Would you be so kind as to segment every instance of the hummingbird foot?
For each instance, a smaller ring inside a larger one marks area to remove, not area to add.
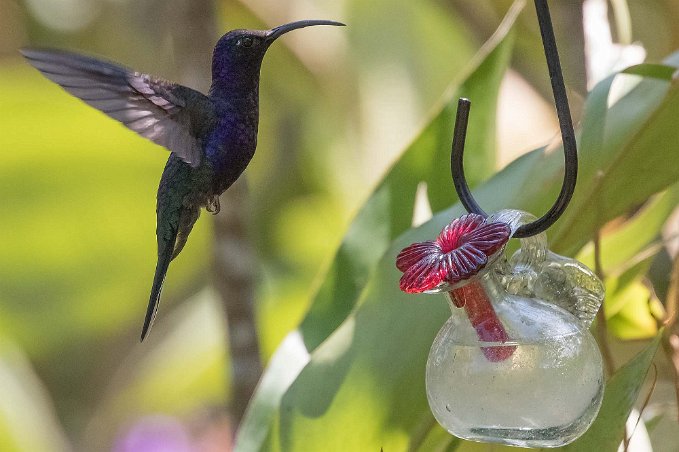
[[[215,195],[216,196],[209,197],[207,201],[206,210],[214,215],[218,214],[220,211],[220,203],[219,196]]]

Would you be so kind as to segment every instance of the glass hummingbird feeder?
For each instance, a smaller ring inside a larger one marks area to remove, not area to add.
[[[435,240],[413,244],[402,251],[397,258],[397,267],[404,272],[400,286],[406,292],[444,293],[453,313],[439,332],[430,350],[426,371],[427,400],[437,421],[452,434],[465,439],[530,447],[556,447],[570,442],[584,433],[596,416],[603,396],[602,359],[594,339],[588,329],[603,299],[603,285],[589,269],[575,260],[557,255],[546,248],[545,233],[521,240],[521,247],[509,260],[503,255],[504,247],[510,236],[528,216],[518,211],[503,211],[486,219],[478,214],[468,214],[452,221]]]
[[[543,217],[536,219],[525,212],[506,210],[488,216],[474,200],[466,183],[462,166],[464,145],[470,105],[466,98],[459,101],[451,158],[453,181],[461,202],[470,213],[454,220],[433,240],[412,244],[398,254],[396,265],[403,273],[399,287],[407,293],[441,293],[446,296],[452,313],[437,335],[430,350],[426,371],[426,390],[430,407],[437,421],[452,434],[464,439],[528,447],[558,447],[572,442],[585,432],[597,415],[603,396],[604,379],[601,355],[589,328],[604,298],[604,286],[591,270],[576,260],[555,254],[548,249],[544,231],[560,217],[572,197],[577,177],[577,154],[576,143],[547,4],[545,0],[535,0],[562,136],[565,159],[564,183],[556,202]],[[519,249],[511,257],[505,256],[505,245],[511,237],[519,239]]]

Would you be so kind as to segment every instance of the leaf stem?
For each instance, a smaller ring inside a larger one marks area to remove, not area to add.
[[[610,348],[608,340],[608,333],[607,322],[605,314],[605,303],[602,304],[597,314],[597,339],[602,353],[606,374],[609,378],[614,372],[616,367]],[[594,271],[598,278],[603,282],[605,281],[605,276],[601,260],[601,245],[600,241],[601,235],[600,230],[597,230],[593,239],[594,251]]]
[[[254,285],[255,261],[254,252],[247,235],[248,210],[247,206],[248,194],[246,181],[242,178],[237,181],[220,197],[224,213],[215,216],[215,251],[213,269],[215,287],[222,303],[223,311],[226,320],[232,373],[230,410],[234,423],[234,427],[238,426],[262,373],[254,307]]]
[[[602,354],[607,377],[611,377],[615,371],[615,364],[608,340],[608,333],[607,322],[605,314],[605,303],[602,304],[597,314],[597,337]],[[594,271],[598,278],[605,284],[605,274],[601,259],[601,230],[597,229],[595,233],[593,241],[594,249]],[[625,423],[624,432],[622,440],[623,444],[623,450],[627,452],[629,447],[629,441],[627,425]]]
[[[676,401],[679,407],[679,332],[677,328],[677,314],[679,306],[679,257],[675,257],[671,274],[670,285],[665,303],[666,317],[664,322],[665,330],[662,340],[663,349],[670,364],[673,371]],[[677,420],[679,423],[679,415]]]

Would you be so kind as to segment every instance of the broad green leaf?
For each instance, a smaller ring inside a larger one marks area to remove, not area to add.
[[[657,250],[660,243],[653,243],[660,240],[659,232],[662,227],[679,203],[679,184],[675,184],[673,187],[652,199],[638,212],[623,224],[601,238],[601,258],[604,274],[612,276],[618,275],[632,265],[653,255]],[[594,250],[591,242],[581,250],[577,258],[591,268],[594,268]]]
[[[323,444],[329,450],[402,450],[414,446],[411,433],[424,423],[430,423],[431,419],[424,391],[424,371],[428,350],[438,329],[445,319],[447,307],[442,297],[428,297],[424,300],[405,302],[396,284],[384,285],[387,280],[397,281],[397,270],[381,264],[375,277],[367,287],[359,308],[321,345],[312,354],[310,362],[284,396],[279,413],[278,437],[273,438],[273,450],[313,450]],[[330,425],[334,435],[326,435]]]
[[[411,441],[410,450],[421,452],[451,452],[457,450],[460,445],[465,442],[451,435],[432,418],[422,424],[422,430],[415,433]],[[417,439],[422,436],[421,440]],[[423,434],[427,436],[422,437]]]
[[[469,148],[474,150],[475,160],[485,162],[468,171],[470,180],[484,180],[492,171],[495,152],[494,136],[495,132],[494,121],[499,85],[509,60],[513,38],[508,32],[523,2],[518,2],[496,33],[482,49],[464,82],[455,84],[449,89],[421,132],[404,152],[357,214],[345,237],[325,278],[313,300],[312,305],[300,328],[308,348],[312,350],[336,328],[351,310],[373,267],[392,241],[411,226],[416,188],[421,181],[427,182],[429,199],[435,211],[448,206],[456,199],[447,164],[441,166],[440,161],[448,162],[458,96],[473,97],[475,114],[470,119],[469,130],[477,130],[468,137]]]
[[[657,321],[651,313],[651,309],[649,304],[652,298],[649,288],[640,281],[636,281],[626,288],[621,297],[624,304],[620,310],[608,320],[608,328],[611,333],[620,338],[626,340],[630,340],[647,339],[653,337],[658,332]]]
[[[623,310],[626,303],[636,295],[640,294],[638,290],[633,290],[634,295],[626,294],[626,291],[640,281],[642,277],[648,270],[651,263],[647,260],[634,266],[620,275],[615,277],[610,277],[606,278],[606,314],[607,318],[611,318]],[[648,299],[648,292],[645,292],[646,299]]]
[[[314,299],[310,310],[300,328],[289,336],[275,354],[251,403],[238,435],[238,450],[258,450],[269,431],[269,425],[282,395],[308,360],[310,350],[315,349],[346,317],[358,302],[360,294],[380,258],[393,240],[411,226],[416,188],[421,181],[427,181],[432,205],[448,205],[456,199],[446,166],[437,163],[448,158],[458,95],[474,96],[474,114],[469,123],[477,131],[468,138],[476,156],[486,162],[470,172],[478,181],[488,176],[495,151],[494,138],[494,119],[499,85],[509,60],[512,42],[510,33],[511,26],[524,2],[520,1],[514,7],[497,32],[484,47],[475,61],[465,81],[448,91],[423,130],[388,173],[358,213],[344,239]],[[298,367],[290,368],[296,362]]]
[[[642,82],[607,111],[608,94],[615,74],[597,85],[587,100],[580,150],[581,161],[577,188],[566,214],[558,221],[550,232],[550,237],[555,243],[555,251],[565,254],[573,254],[592,238],[597,228],[634,206],[641,204],[651,195],[660,191],[678,179],[673,165],[667,165],[667,150],[672,149],[679,138],[679,130],[676,126],[676,106],[679,99],[679,86],[666,80],[648,79]],[[675,54],[666,61],[667,66],[679,66],[679,54]],[[568,248],[562,248],[561,242],[568,244]]]
[[[679,201],[679,184],[674,186],[650,200],[635,215],[611,232],[601,237],[601,260],[606,280],[606,297],[604,305],[606,315],[609,320],[609,331],[621,339],[636,339],[652,337],[658,332],[656,322],[649,305],[650,292],[642,281],[643,276],[648,272],[651,258],[662,249],[660,230],[675,209]],[[591,242],[578,255],[578,259],[593,269],[594,263],[594,250]]]
[[[340,446],[348,450],[407,449],[415,431],[431,418],[424,391],[424,371],[427,354],[435,334],[447,317],[446,307],[442,297],[405,295],[398,290],[397,283],[400,275],[393,265],[398,251],[408,244],[434,237],[447,222],[464,212],[457,206],[438,214],[429,222],[404,234],[396,240],[385,254],[362,294],[357,307],[338,329],[311,354],[310,361],[284,396],[268,448],[274,450],[314,450],[324,445],[329,449]],[[587,176],[604,167],[626,181],[636,177],[642,160],[647,159],[658,166],[666,154],[667,138],[679,139],[679,130],[673,122],[679,112],[677,87],[666,82],[644,81],[613,107],[606,116],[607,134],[603,136],[604,153],[585,147],[581,156],[581,172]],[[491,211],[511,206],[534,212],[548,207],[561,184],[562,157],[559,153],[537,150],[517,160],[477,190],[475,194],[481,205]],[[605,222],[616,210],[624,211],[678,179],[679,167],[662,164],[663,177],[652,183],[624,184],[604,176],[600,181],[581,177],[581,197],[567,213],[565,223],[593,230]],[[582,210],[583,196],[588,192],[590,201],[610,192],[609,184],[616,185],[616,209]],[[558,249],[577,249],[590,238],[557,231],[551,244]],[[606,105],[607,95],[589,102],[590,109]],[[590,115],[588,121],[600,121]],[[585,121],[584,128],[593,127]]]
[[[652,342],[640,353],[617,371],[607,383],[601,409],[596,420],[587,432],[580,438],[573,443],[561,449],[568,452],[597,450],[606,451],[616,451],[623,438],[625,423],[638,396],[647,373],[660,342],[661,334],[658,334]]]
[[[651,338],[657,334],[657,321],[652,315],[649,303],[652,298],[649,288],[643,283],[642,279],[649,269],[650,260],[646,260],[628,270],[618,277],[610,277],[606,279],[606,299],[604,303],[605,311],[608,322],[608,330],[617,337],[628,340]]]
[[[641,64],[629,67],[623,71],[626,74],[635,75],[639,75],[644,77],[655,78],[668,81],[676,77],[677,72],[677,68],[670,65],[658,64],[650,64]]]

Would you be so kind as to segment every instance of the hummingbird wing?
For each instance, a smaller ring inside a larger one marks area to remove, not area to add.
[[[215,124],[216,116],[213,103],[203,94],[190,88],[146,74],[134,71],[110,62],[69,52],[55,50],[21,49],[23,56],[46,77],[59,85],[68,92],[120,122],[142,136],[166,148],[194,167],[200,164],[202,152],[202,140]]]

